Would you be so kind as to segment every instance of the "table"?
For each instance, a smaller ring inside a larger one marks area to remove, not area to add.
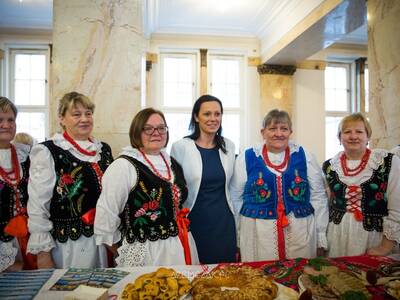
[[[238,265],[248,265],[257,268],[262,268],[269,274],[274,277],[276,282],[292,289],[298,290],[298,278],[302,273],[303,267],[310,264],[314,264],[328,263],[336,266],[343,270],[347,270],[356,272],[365,271],[372,268],[376,268],[380,265],[393,263],[395,260],[389,257],[376,257],[364,255],[360,256],[333,258],[325,258],[307,259],[301,258],[286,260],[241,263]],[[53,291],[49,290],[63,275],[68,269],[56,269],[34,298],[36,300],[42,300],[63,299],[64,295],[69,292],[63,291]],[[119,295],[127,283],[132,282],[141,274],[153,272],[159,267],[155,266],[146,266],[148,267],[126,268],[118,268],[119,270],[128,271],[130,274],[109,289],[109,295]],[[219,265],[212,265],[172,266],[176,271],[185,275],[190,279],[194,278],[197,274],[211,270],[216,267],[224,266],[224,263]],[[368,287],[369,291],[373,294],[373,300],[386,299],[382,285],[373,287]],[[36,271],[38,275],[41,271]]]

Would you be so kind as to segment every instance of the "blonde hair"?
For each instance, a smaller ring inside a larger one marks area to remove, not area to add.
[[[18,143],[28,145],[32,147],[34,143],[34,140],[32,136],[27,133],[23,132],[20,132],[16,134],[13,141],[16,143]]]
[[[338,129],[337,135],[339,140],[340,140],[343,129],[347,127],[349,123],[358,122],[363,122],[367,135],[368,138],[370,138],[372,134],[372,129],[369,122],[363,114],[359,113],[353,113],[343,118],[339,124]]]
[[[0,109],[5,113],[12,111],[14,114],[15,119],[17,116],[18,111],[16,107],[12,101],[5,97],[1,96],[0,97]]]
[[[79,102],[84,108],[91,110],[93,112],[94,112],[95,104],[86,96],[77,92],[71,92],[66,94],[61,98],[59,102],[58,113],[59,117],[64,116],[65,116],[66,111],[72,107],[76,106]]]

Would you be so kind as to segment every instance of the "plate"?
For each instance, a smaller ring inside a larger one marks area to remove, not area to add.
[[[395,299],[400,300],[400,280],[396,279],[388,282],[384,287],[386,293],[391,296]]]
[[[317,285],[313,286],[308,286],[306,287],[303,282],[308,275],[304,274],[301,274],[298,279],[298,283],[300,294],[306,290],[307,288],[312,291],[313,299],[318,300],[333,299],[337,299],[339,298],[335,295],[327,291],[324,294],[323,291],[325,291],[321,289],[321,293],[316,292],[316,289],[320,289]]]

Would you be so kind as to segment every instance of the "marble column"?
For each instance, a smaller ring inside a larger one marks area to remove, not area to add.
[[[373,147],[377,147],[389,149],[395,145],[400,144],[400,57],[399,53],[400,45],[400,24],[398,20],[400,15],[400,1],[396,0],[368,0],[367,4],[368,8],[368,58],[369,80],[370,119],[373,132],[371,142]]]
[[[264,117],[270,110],[275,109],[285,110],[293,117],[293,80],[292,76],[296,70],[295,66],[272,65],[266,64],[258,65],[258,71],[260,75],[260,95],[261,99],[260,108],[262,112],[262,117]]]
[[[145,43],[142,32],[142,0],[93,0],[89,1],[73,0],[54,0],[53,19],[53,52],[51,69],[50,110],[50,130],[52,134],[59,130],[57,111],[58,101],[66,92],[75,91],[88,95],[96,105],[94,117],[95,119],[94,136],[109,143],[112,147],[115,155],[121,150],[122,146],[129,144],[128,134],[130,123],[134,115],[141,107],[141,63],[144,52]]]

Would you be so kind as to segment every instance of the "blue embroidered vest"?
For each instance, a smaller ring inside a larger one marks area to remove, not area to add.
[[[362,191],[361,210],[363,217],[363,226],[366,231],[373,231],[382,232],[383,228],[383,217],[388,215],[387,200],[387,185],[391,164],[393,154],[389,153],[384,159],[383,163],[379,166],[377,170],[374,170],[371,178],[364,182],[360,186]],[[347,202],[345,197],[347,185],[340,181],[338,174],[332,170],[330,160],[326,160],[323,165],[323,169],[333,198],[330,202],[329,213],[329,221],[339,225],[346,211]]]
[[[4,228],[8,223],[14,216],[14,205],[15,207],[14,190],[7,183],[0,178],[0,240],[4,242],[11,241],[14,237],[4,233]],[[26,207],[28,199],[27,186],[29,174],[30,161],[28,157],[25,162],[21,164],[22,168],[22,177],[20,182],[18,186],[20,203],[22,207]]]
[[[278,193],[277,190],[277,176],[268,169],[263,160],[262,156],[256,156],[253,149],[247,149],[245,155],[247,178],[248,178],[244,188],[243,199],[243,205],[240,212],[243,216],[262,219],[277,219],[277,214]],[[299,151],[291,154],[288,166],[282,175],[282,190],[286,216],[292,211],[296,218],[306,217],[315,212],[310,202],[310,189],[307,177],[307,165],[304,150],[300,147]]]
[[[164,240],[172,236],[178,236],[178,229],[175,218],[176,213],[173,201],[171,183],[164,180],[157,176],[145,165],[139,161],[131,157],[123,155],[121,157],[128,160],[134,167],[138,176],[137,185],[130,191],[124,210],[121,214],[121,231],[128,243],[134,243],[136,240],[142,243],[147,240],[154,241],[160,239]],[[171,156],[171,170],[174,174],[174,184],[179,188],[179,210],[184,202],[187,198],[188,193],[181,166]]]
[[[49,150],[53,158],[55,164],[56,182],[50,204],[50,219],[53,223],[52,236],[61,243],[66,242],[69,238],[76,241],[82,234],[88,238],[93,235],[93,225],[87,225],[82,222],[81,217],[91,209],[96,207],[97,201],[101,191],[101,184],[93,167],[92,163],[80,160],[67,151],[57,146],[51,141],[42,142]],[[102,143],[101,159],[97,163],[103,173],[113,160],[110,147],[106,143]]]

